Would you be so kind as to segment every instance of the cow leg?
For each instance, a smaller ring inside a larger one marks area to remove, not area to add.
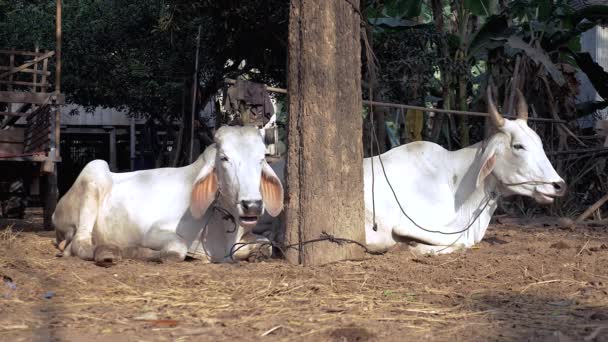
[[[188,247],[181,237],[180,237],[174,232],[169,230],[157,228],[153,228],[144,235],[143,243],[143,247],[155,250],[160,251],[160,258],[162,262],[178,262],[184,260],[188,251]]]
[[[438,246],[415,243],[417,244],[410,245],[410,249],[416,254],[425,255],[433,255],[448,254],[452,253],[456,251],[462,251],[467,247],[462,243],[455,243],[451,245],[445,246]]]
[[[87,260],[94,260],[94,247],[92,241],[92,234],[95,223],[97,219],[98,209],[100,204],[98,200],[99,196],[99,188],[95,182],[87,182],[83,185],[84,189],[79,212],[78,223],[77,229],[71,244],[71,248],[72,254],[77,256],[82,259]]]
[[[71,250],[72,245],[71,242],[67,242],[65,247],[64,250],[59,253],[58,254],[57,256],[63,257],[67,257],[72,256],[72,248]]]
[[[272,256],[272,246],[270,243],[269,239],[263,236],[248,232],[243,235],[239,242],[232,246],[232,259],[236,261],[249,259],[251,256],[260,255],[266,257]]]

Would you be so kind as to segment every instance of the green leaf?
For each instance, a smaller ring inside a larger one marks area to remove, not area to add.
[[[387,17],[385,18],[369,18],[368,21],[371,25],[376,26],[387,28],[395,28],[412,27],[425,25],[427,24],[421,24],[417,22],[411,20],[403,19],[395,17]]]
[[[553,1],[551,0],[537,0],[538,6],[538,19],[542,21],[544,21],[548,20],[551,16],[554,8],[553,7]]]
[[[384,14],[389,17],[410,18],[416,17],[420,15],[422,6],[422,1],[416,0],[386,0],[385,5]]]
[[[495,10],[496,6],[496,0],[463,0],[464,8],[468,10],[472,13],[478,16],[487,16],[492,15]]]
[[[542,64],[551,77],[557,84],[561,86],[565,84],[564,78],[561,72],[550,59],[545,51],[531,46],[525,42],[518,36],[512,35],[507,40],[507,44],[511,47],[517,50],[523,51],[526,55],[538,64]]]
[[[504,44],[504,40],[513,33],[514,29],[508,27],[508,17],[501,15],[495,15],[489,17],[487,21],[483,25],[478,32],[473,35],[469,44],[469,56],[479,58],[486,55],[487,51],[498,47]]]
[[[568,42],[568,49],[575,52],[580,52],[581,50],[581,42],[580,35],[578,35],[574,37]]]

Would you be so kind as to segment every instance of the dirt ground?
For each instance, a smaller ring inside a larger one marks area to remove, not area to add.
[[[40,215],[34,210],[22,221],[0,221],[0,275],[5,279],[0,285],[0,341],[226,341],[230,340],[311,341],[608,341],[608,227],[581,227],[569,229],[549,224],[493,224],[483,242],[477,247],[462,253],[440,256],[416,257],[403,247],[381,256],[369,256],[366,260],[307,268],[290,265],[281,260],[210,265],[195,261],[171,265],[127,260],[113,267],[105,268],[74,258],[57,258],[52,243],[53,233],[36,231],[41,228]]]

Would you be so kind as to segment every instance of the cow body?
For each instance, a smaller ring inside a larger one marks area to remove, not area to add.
[[[552,203],[555,197],[563,196],[566,188],[565,183],[552,167],[544,152],[540,138],[527,124],[527,107],[522,95],[518,92],[518,120],[505,120],[497,111],[488,92],[488,107],[496,133],[486,140],[457,151],[448,151],[439,145],[428,142],[415,142],[397,147],[379,156],[363,159],[366,245],[370,251],[385,252],[400,242],[405,242],[421,253],[448,253],[460,248],[468,248],[482,240],[500,196],[521,195],[531,197],[540,203]],[[257,231],[273,228],[267,216]],[[276,235],[281,236],[283,227],[279,220],[273,220],[279,224],[279,231]],[[275,164],[277,169],[284,167],[284,162]]]
[[[234,244],[240,242],[268,241],[251,233],[251,227],[264,210],[260,204],[243,209],[243,203],[262,203],[260,192],[263,173],[271,179],[276,177],[267,165],[263,165],[264,145],[256,129],[231,127],[218,131],[219,141],[209,147],[193,164],[178,168],[167,168],[121,173],[111,173],[106,161],[96,160],[87,164],[71,188],[60,200],[53,215],[58,244],[66,242],[65,255],[73,254],[86,260],[95,259],[95,250],[101,246],[111,246],[116,249],[142,248],[158,251],[160,260],[183,260],[187,254],[212,262],[232,261],[231,249]],[[246,258],[253,247],[247,246],[239,250],[235,258]],[[234,162],[223,161],[228,155]]]
[[[378,157],[374,157],[372,170],[372,158],[365,158],[363,165],[364,170],[365,218],[366,242],[369,249],[376,252],[384,252],[399,242],[406,242],[414,246],[421,252],[450,252],[459,247],[470,247],[482,239],[495,209],[499,195],[495,177],[490,175],[480,187],[474,186],[482,163],[481,157],[484,142],[456,151],[448,151],[438,145],[428,142],[415,142],[394,148]],[[374,176],[374,188],[372,192],[372,172]],[[425,230],[439,231],[442,233],[431,233]],[[391,185],[398,199],[391,190]]]

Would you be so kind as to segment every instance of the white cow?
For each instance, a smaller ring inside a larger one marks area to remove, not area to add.
[[[564,195],[566,188],[565,182],[555,171],[544,152],[541,138],[527,125],[528,109],[522,94],[517,90],[517,108],[518,118],[514,120],[505,120],[494,105],[490,89],[488,88],[488,110],[497,132],[488,139],[457,151],[447,151],[438,145],[427,142],[415,142],[396,148],[381,155],[386,179],[378,156],[373,158],[375,185],[372,193],[372,158],[366,158],[364,162],[366,222],[366,238],[368,247],[375,251],[385,251],[400,241],[412,242],[420,252],[448,253],[457,248],[468,248],[481,241],[485,233],[500,196],[520,195],[532,197],[539,203],[552,203],[555,197]],[[373,229],[372,197],[374,193],[377,230]],[[399,203],[395,198],[386,177],[394,190]],[[408,216],[404,215],[399,204]]]
[[[457,151],[448,151],[436,144],[428,142],[416,142],[397,147],[379,156],[371,158],[365,158],[363,163],[364,179],[366,245],[370,251],[385,252],[399,242],[406,242],[422,253],[449,253],[458,248],[468,248],[482,240],[492,215],[496,208],[498,197],[518,194],[534,198],[538,203],[552,203],[555,197],[564,195],[566,187],[564,181],[555,171],[544,152],[541,139],[527,124],[527,106],[522,94],[518,91],[517,120],[506,120],[498,113],[488,89],[488,109],[497,132],[488,139]],[[264,217],[255,231],[260,232],[271,227],[268,217]],[[272,165],[275,170],[285,167],[283,162]],[[374,228],[374,205],[376,227]]]
[[[95,160],[87,164],[70,189],[60,200],[53,215],[58,244],[66,247],[64,253],[99,262],[113,261],[121,256],[116,252],[142,248],[160,251],[159,256],[162,261],[182,261],[188,254],[212,262],[231,261],[230,251],[236,242],[267,242],[266,238],[253,234],[252,230],[265,209],[271,216],[277,216],[283,209],[283,188],[279,179],[264,159],[264,145],[259,131],[253,127],[226,127],[220,127],[215,136],[215,144],[209,146],[193,164],[179,168],[167,168],[121,173],[111,173],[105,161]],[[255,246],[247,245],[234,255],[234,259],[246,259]]]

